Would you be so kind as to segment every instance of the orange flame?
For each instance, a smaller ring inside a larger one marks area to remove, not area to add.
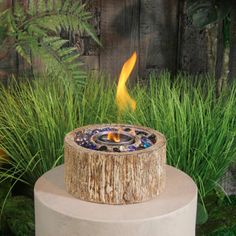
[[[118,142],[116,143],[120,142],[120,133],[118,132],[119,133],[115,133],[109,132],[107,135],[107,139],[114,142]]]
[[[123,111],[128,108],[126,107],[131,107],[133,111],[136,109],[136,101],[130,97],[130,96],[127,90],[126,83],[130,75],[133,70],[137,60],[137,55],[135,51],[132,56],[125,62],[121,71],[118,84],[116,96],[116,100],[119,110],[119,111]]]
[[[135,51],[133,54],[124,64],[121,71],[117,88],[116,99],[117,104],[120,112],[124,111],[125,110],[129,107],[134,111],[136,108],[136,101],[130,97],[126,85],[126,83],[129,77],[133,70],[137,60],[137,55]],[[110,132],[107,134],[107,139],[114,142],[120,142],[120,136],[121,128],[120,130],[119,128],[118,133],[114,133]]]

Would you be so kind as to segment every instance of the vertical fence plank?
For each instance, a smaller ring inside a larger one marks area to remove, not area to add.
[[[186,6],[184,6],[183,14],[181,16],[182,28],[181,26],[180,49],[180,56],[179,69],[194,75],[208,72],[208,48],[207,35],[205,30],[200,30],[195,27],[192,23],[191,19],[187,16],[186,11]]]
[[[147,74],[152,71],[159,72],[164,69],[167,69],[174,73],[176,69],[176,60],[178,28],[178,1],[174,0],[141,0],[140,13],[140,75]]]
[[[124,0],[120,1],[114,0],[101,0],[101,41],[103,46],[100,50],[100,69],[110,74],[112,78],[117,77],[125,60],[129,58],[133,51],[139,51],[138,47],[139,45],[139,0]],[[133,73],[133,75],[137,74],[138,66],[136,66],[136,73]]]
[[[159,72],[166,69],[172,72],[179,70],[185,71],[191,74],[207,73],[209,71],[208,44],[206,31],[198,31],[192,24],[185,12],[180,12],[178,6],[179,2],[185,0],[124,0],[120,1],[114,0],[98,0],[92,1],[82,0],[89,5],[89,8],[94,16],[91,22],[95,27],[103,45],[101,48],[97,47],[88,35],[73,35],[71,41],[73,45],[78,46],[79,53],[83,56],[81,60],[86,62],[86,66],[89,70],[94,69],[104,71],[114,77],[118,76],[123,63],[132,53],[136,50],[139,56],[139,61],[134,76],[139,72],[140,77],[146,76],[150,71]],[[0,68],[5,69],[9,71],[28,70],[29,66],[24,64],[24,61],[17,57],[15,53],[11,52],[6,60],[0,60]],[[6,0],[1,4],[1,8],[10,4],[16,0]],[[27,7],[28,0],[19,0]],[[178,17],[180,14],[180,27],[178,27]],[[38,0],[29,0],[33,2]],[[178,38],[178,29],[180,36]]]
[[[72,35],[71,40],[72,45],[77,47],[77,49],[81,56],[79,60],[83,61],[84,65],[84,67],[88,70],[92,71],[94,70],[98,71],[99,69],[99,56],[100,48],[98,44],[88,35],[84,33],[78,32],[76,32],[76,33]],[[94,27],[95,31],[97,37],[100,38],[100,19],[101,13],[100,4],[100,0],[88,1],[90,0],[82,0],[84,1],[82,2],[86,4],[88,10],[93,16],[89,23]]]

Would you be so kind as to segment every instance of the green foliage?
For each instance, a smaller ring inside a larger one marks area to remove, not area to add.
[[[51,1],[40,0],[38,1],[29,1],[29,7],[26,8],[17,1],[15,2],[14,7],[7,9],[0,14],[0,29],[6,29],[5,33],[9,39],[11,38],[12,45],[11,45],[24,60],[30,64],[32,64],[32,58],[39,58],[43,63],[47,72],[52,75],[62,78],[67,77],[75,79],[80,83],[86,75],[79,69],[80,64],[77,59],[79,55],[75,47],[66,47],[68,41],[59,37],[61,31],[72,32],[85,32],[91,36],[96,41],[98,41],[92,28],[87,21],[92,17],[86,10],[84,5],[79,1],[67,0],[63,1],[59,0]],[[3,44],[2,47],[6,47]]]
[[[3,147],[11,158],[9,161],[10,166],[6,168],[2,167],[0,169],[1,174],[0,181],[11,178],[14,184],[19,179],[33,185],[37,178],[50,169],[57,165],[62,163],[63,149],[63,141],[65,134],[77,126],[78,101],[77,94],[77,87],[74,83],[70,83],[65,79],[60,81],[57,79],[42,78],[32,83],[23,83],[19,85],[13,82],[12,86],[8,89],[0,88],[0,125],[0,136],[3,137],[0,146]]]
[[[166,73],[157,78],[153,74],[149,79],[149,87],[138,84],[130,91],[137,102],[137,109],[134,113],[128,111],[122,116],[117,116],[117,110],[115,102],[115,86],[109,87],[103,79],[92,77],[84,87],[77,88],[72,81],[52,79],[40,79],[29,84],[14,85],[10,88],[0,88],[0,135],[3,139],[0,145],[11,158],[9,162],[10,168],[6,169],[0,168],[0,182],[10,178],[14,183],[19,180],[32,186],[38,177],[48,170],[63,162],[63,140],[66,133],[75,128],[86,124],[118,122],[137,124],[151,127],[164,133],[167,139],[167,157],[168,163],[184,171],[192,177],[198,185],[200,196],[200,200],[204,200],[205,196],[216,187],[218,182],[236,156],[236,148],[235,144],[236,128],[236,86],[232,87],[230,91],[221,94],[220,98],[215,98],[214,80],[207,78],[199,79],[197,83],[192,83],[192,78],[180,75],[176,78],[175,82],[171,82],[170,75]]]
[[[236,112],[235,108],[236,98],[236,87],[231,87],[232,90],[221,94],[219,98],[215,99],[215,92],[214,81],[209,78],[204,78],[200,79],[193,85],[190,78],[180,76],[171,84],[170,74],[164,74],[157,80],[154,75],[150,77],[150,85],[148,89],[139,88],[134,91],[138,106],[135,114],[129,113],[124,120],[126,122],[139,124],[151,127],[164,133],[167,139],[167,155],[168,163],[186,172],[194,179],[197,184],[199,189],[200,197],[204,198],[217,184],[219,180],[225,172],[231,162],[235,159],[236,153],[235,139],[236,135]]]
[[[187,12],[188,16],[190,16],[195,26],[201,29],[205,28],[208,25],[222,20],[223,22],[223,32],[224,46],[227,47],[229,46],[229,39],[230,31],[229,27],[230,23],[230,13],[232,2],[231,0],[187,0],[186,5]]]
[[[108,86],[107,83],[107,78],[104,77],[100,78],[92,76],[88,81],[87,86],[85,86],[82,97],[80,99],[79,103],[77,103],[78,109],[78,125],[80,126],[88,124],[104,123],[108,123],[117,122],[117,111],[115,102],[115,94],[116,88],[115,84]]]
[[[197,235],[202,236],[235,236],[236,234],[236,196],[234,196],[224,197],[223,199],[219,199],[216,194],[213,192],[206,198],[205,203],[206,201],[206,207],[209,213],[209,218],[207,222],[197,228]]]
[[[194,25],[199,26],[197,27],[202,28],[209,24],[218,21],[216,20],[221,20],[225,19],[228,15],[229,14],[232,1],[230,0],[199,0],[187,0],[187,12],[192,18]]]
[[[199,224],[203,224],[207,222],[208,218],[208,214],[204,206],[200,203],[198,203],[197,208],[197,216],[196,223]]]
[[[10,186],[10,182],[5,182],[0,184],[0,208],[1,212],[0,217],[0,235],[2,236],[6,236],[6,235],[10,236],[12,235],[17,236],[34,235],[34,211],[33,200],[29,198],[22,196],[13,196],[9,195],[5,205],[6,196],[8,193]],[[1,209],[3,207],[5,209]]]
[[[1,45],[4,41],[6,37],[6,29],[2,26],[0,24],[0,43]]]
[[[4,206],[4,202],[7,195],[9,191],[10,185],[5,183],[1,183],[0,186],[1,191],[0,192],[0,210],[2,213],[2,207]],[[0,215],[0,236],[2,236],[6,235],[6,231],[7,225],[5,218],[1,213]]]
[[[24,196],[13,196],[15,197],[10,196],[7,201],[5,206],[3,202],[5,201],[5,197],[9,189],[9,184],[4,183],[0,185],[1,190],[0,195],[0,208],[4,205],[4,209],[3,212],[0,217],[0,235],[3,236],[8,235],[8,236],[12,235],[17,236],[23,236],[28,235],[26,236],[34,235],[34,211],[33,200]]]
[[[13,235],[18,236],[34,236],[35,234],[34,229],[35,231],[34,218],[34,209],[33,200],[29,198],[22,196],[16,196],[9,199],[8,200],[5,206],[4,211],[4,217],[6,218],[7,224],[9,228]]]

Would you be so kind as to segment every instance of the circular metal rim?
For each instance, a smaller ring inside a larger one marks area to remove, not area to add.
[[[99,138],[104,135],[106,135],[110,132],[116,133],[117,135],[118,131],[104,131],[99,133],[98,133],[94,135],[91,137],[94,142],[102,145],[116,146],[129,145],[135,143],[135,137],[132,135],[128,133],[123,131],[121,132],[119,132],[119,134],[124,135],[130,138],[130,140],[128,141],[121,142],[117,143],[110,141],[103,141],[100,139]]]

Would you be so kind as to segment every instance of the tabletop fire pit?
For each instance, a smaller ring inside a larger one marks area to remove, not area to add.
[[[158,132],[149,128],[138,126],[119,124],[105,124],[103,125],[92,125],[76,129],[70,133],[65,138],[65,181],[68,192],[82,200],[100,203],[115,204],[123,204],[143,202],[154,198],[164,189],[165,181],[166,142],[164,136]],[[134,67],[137,59],[136,51],[125,63],[121,71],[119,82],[117,88],[116,100],[119,110],[118,116],[126,109],[130,108],[134,111],[136,107],[136,101],[130,97],[126,87],[126,82]]]
[[[86,235],[97,236],[142,236],[146,235],[153,236],[195,236],[197,200],[197,187],[191,178],[179,170],[165,164],[166,160],[166,140],[162,134],[152,129],[140,126],[124,124],[101,124],[81,127],[72,131],[65,136],[64,146],[65,150],[64,156],[65,164],[51,170],[40,177],[35,186],[35,206],[36,236],[54,236],[75,235],[82,236]],[[135,64],[136,58],[135,52],[130,59],[123,66],[117,88],[116,100],[118,107],[117,120],[121,120],[122,112],[127,109],[135,111],[136,101],[130,97],[125,84]],[[114,207],[113,204],[127,204]],[[91,204],[96,202],[104,204]],[[142,202],[142,204],[130,204]],[[166,177],[168,180],[166,185]]]
[[[79,128],[66,135],[65,140],[65,181],[68,192],[79,199],[93,202],[111,204],[125,204],[143,202],[154,198],[164,189],[165,183],[166,144],[164,136],[158,132],[149,128],[138,126],[113,124],[105,125],[93,125]]]

